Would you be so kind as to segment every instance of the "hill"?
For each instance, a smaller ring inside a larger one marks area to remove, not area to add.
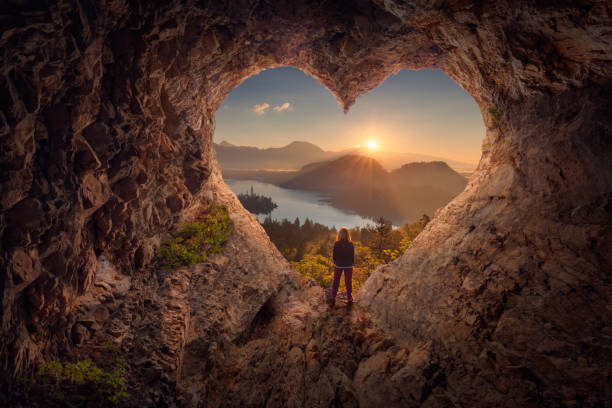
[[[329,194],[330,200],[334,206],[354,211],[361,215],[375,217],[383,215],[397,223],[402,223],[416,220],[423,214],[433,215],[437,209],[443,206],[466,187],[467,180],[452,169],[445,162],[432,162],[410,163],[388,173],[376,159],[358,155],[347,155],[331,161],[307,164],[295,176],[280,184],[280,187],[313,191]]]
[[[457,194],[465,188],[467,179],[449,167],[449,165],[441,161],[435,161],[433,162],[419,162],[406,164],[390,173],[390,177],[393,184],[400,185],[404,188],[424,187],[433,186],[440,190],[447,191],[453,194]]]
[[[466,172],[470,173],[476,168],[476,164],[451,160],[446,158],[407,152],[400,152],[380,150],[370,150],[362,148],[358,148],[350,151],[353,154],[361,154],[376,159],[386,170],[396,169],[407,163],[422,162],[435,162],[439,161],[447,163],[451,168],[459,172]]]
[[[389,175],[383,167],[375,160],[368,157],[357,155],[347,155],[331,161],[325,162],[314,163],[304,166],[298,174],[280,186],[287,188],[291,188],[329,193],[340,192],[345,192],[345,190],[356,190],[361,191],[384,187]]]
[[[389,191],[389,199],[402,219],[415,220],[423,213],[433,216],[436,210],[445,205],[466,188],[467,179],[452,169],[444,162],[436,161],[434,162],[422,162],[405,164],[400,168],[392,171],[389,175],[389,184],[393,186]]]

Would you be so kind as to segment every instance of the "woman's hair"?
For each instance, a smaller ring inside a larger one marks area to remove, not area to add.
[[[346,227],[341,227],[338,232],[336,241],[346,241],[351,242],[351,239],[349,231]]]

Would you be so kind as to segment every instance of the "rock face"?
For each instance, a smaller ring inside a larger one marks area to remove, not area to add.
[[[0,133],[0,295],[2,302],[0,353],[5,380],[23,375],[43,358],[86,356],[90,345],[109,336],[128,354],[136,405],[235,406],[451,406],[604,406],[610,398],[612,366],[612,263],[612,144],[609,109],[612,86],[611,7],[605,2],[445,2],[396,0],[341,2],[229,2],[63,1],[52,2],[9,1],[1,6]],[[403,258],[376,271],[363,288],[353,311],[325,311],[315,290],[306,288],[222,182],[212,147],[214,113],[228,93],[245,78],[265,68],[295,65],[327,87],[344,109],[399,69],[441,68],[477,100],[488,128],[481,161],[465,192],[439,212]],[[150,265],[159,238],[212,202],[229,205],[237,230],[223,256],[196,267],[161,273]]]

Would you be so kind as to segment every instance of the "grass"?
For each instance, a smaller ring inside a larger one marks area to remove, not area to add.
[[[207,257],[211,254],[221,252],[223,245],[226,243],[233,228],[233,223],[225,206],[211,206],[206,213],[202,215],[198,221],[185,224],[179,228],[178,232],[171,238],[163,241],[157,252],[157,256],[167,268],[172,269],[177,267],[190,265],[206,261]]]

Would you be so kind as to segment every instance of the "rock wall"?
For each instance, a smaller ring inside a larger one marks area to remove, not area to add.
[[[612,176],[609,165],[612,154],[609,114],[610,86],[610,41],[595,28],[610,22],[609,9],[601,4],[580,11],[555,4],[554,8],[534,10],[530,7],[508,7],[508,16],[502,21],[492,14],[501,4],[489,10],[466,10],[454,13],[450,18],[396,5],[395,13],[430,33],[440,48],[448,50],[446,70],[479,100],[488,127],[481,161],[466,190],[439,212],[402,258],[374,273],[359,293],[359,304],[379,319],[397,337],[411,342],[430,341],[437,353],[451,356],[445,382],[456,391],[453,402],[469,401],[471,392],[481,387],[484,405],[502,406],[510,395],[518,404],[532,401],[551,406],[582,405],[591,406],[610,398],[611,384],[606,377],[612,370],[608,357],[612,319],[610,312],[612,262],[608,255],[612,249]],[[462,79],[474,68],[482,80]],[[483,90],[491,99],[482,101]],[[487,104],[498,112],[488,112]]]
[[[611,63],[610,5],[595,1],[534,4],[413,1],[301,2],[162,2],[88,1],[8,2],[0,7],[1,92],[0,225],[1,361],[9,376],[21,376],[43,357],[84,353],[83,343],[108,333],[131,354],[135,376],[150,379],[147,400],[196,405],[206,398],[220,406],[219,390],[232,389],[234,405],[303,405],[322,385],[315,386],[322,367],[335,382],[319,404],[391,405],[427,404],[516,405],[531,403],[595,405],[607,400],[610,390],[610,302],[612,191],[610,120]],[[399,69],[441,68],[477,100],[488,128],[480,165],[464,193],[440,211],[402,259],[375,272],[360,294],[355,320],[375,320],[346,331],[359,338],[368,328],[380,338],[391,336],[380,353],[365,347],[351,354],[352,368],[325,358],[338,343],[321,340],[340,320],[321,317],[316,293],[304,289],[253,218],[243,210],[221,180],[212,145],[214,113],[228,93],[249,75],[279,65],[297,66],[329,89],[344,109]],[[237,229],[235,240],[219,263],[165,275],[149,265],[159,238],[212,202],[229,204]],[[292,368],[315,365],[305,382],[276,387],[279,359],[290,358]],[[120,293],[101,283],[109,261],[121,277],[129,277],[131,289]],[[105,290],[117,294],[107,318],[92,324]],[[259,372],[259,386],[238,379]],[[303,395],[292,402],[282,399],[288,389]],[[289,342],[286,332],[311,327]],[[269,361],[267,368],[246,364],[249,359]],[[151,364],[143,360],[146,350],[156,350]],[[226,358],[244,348],[244,360]],[[203,370],[193,366],[194,361],[208,361]]]
[[[245,78],[262,69],[279,65],[298,65],[334,90],[343,106],[348,107],[359,93],[369,90],[401,65],[402,54],[414,54],[419,64],[437,59],[421,46],[434,47],[413,30],[404,29],[399,19],[365,2],[361,18],[350,18],[348,5],[322,9],[311,4],[277,7],[234,2],[201,8],[192,3],[162,5],[95,2],[82,3],[60,2],[47,8],[33,3],[7,5],[4,11],[2,44],[3,56],[2,200],[3,340],[0,354],[16,374],[42,354],[56,352],[69,329],[67,316],[78,296],[84,295],[91,284],[99,254],[104,254],[127,273],[149,263],[160,236],[208,204],[221,181],[205,186],[215,165],[212,150],[214,112],[227,94]],[[397,37],[409,45],[399,47],[386,40]],[[368,51],[357,48],[357,38],[370,45]],[[362,70],[363,78],[347,75]],[[370,31],[381,31],[373,38]]]

